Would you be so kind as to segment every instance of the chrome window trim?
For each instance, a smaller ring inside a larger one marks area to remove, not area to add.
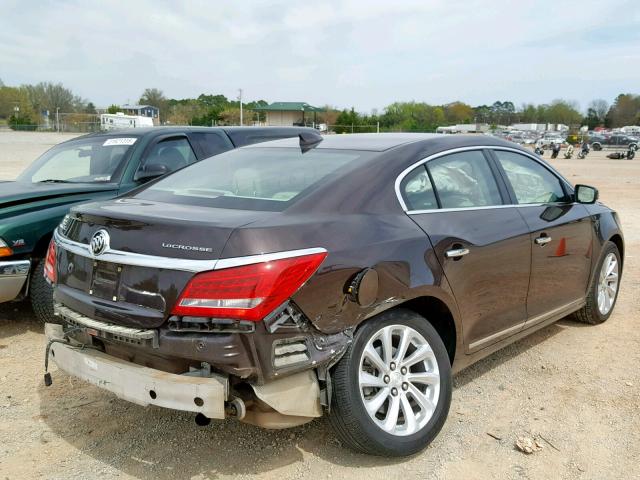
[[[110,248],[97,257],[89,251],[89,245],[74,241],[65,237],[56,229],[54,233],[54,241],[56,245],[75,254],[91,259],[118,264],[151,268],[159,268],[197,273],[259,263],[320,253],[327,253],[326,249],[319,247],[261,254],[221,259],[201,260],[181,259],[173,257],[169,257],[141,254],[116,250]]]
[[[409,210],[405,212],[409,215],[428,214],[446,212],[458,212],[462,211],[485,210],[498,209],[515,208],[541,207],[577,205],[577,202],[567,203],[554,202],[552,203],[520,204],[509,204],[489,206],[470,207],[448,208],[424,210]]]
[[[541,162],[539,158],[534,154],[515,148],[502,146],[482,145],[454,148],[433,154],[416,162],[402,171],[397,177],[395,181],[395,190],[396,196],[404,212],[408,214],[418,214],[454,211],[481,210],[514,207],[521,208],[526,207],[558,205],[569,205],[566,203],[560,203],[556,202],[552,203],[528,204],[504,204],[488,206],[468,207],[421,210],[412,210],[407,207],[402,194],[400,186],[405,177],[416,168],[434,159],[451,154],[470,151],[483,150],[500,150],[514,152],[530,158],[555,175],[564,184],[572,188],[571,184],[553,167]]]

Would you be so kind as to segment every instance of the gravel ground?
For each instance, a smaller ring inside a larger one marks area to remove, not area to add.
[[[54,386],[46,388],[42,384],[44,341],[42,330],[26,304],[0,305],[0,479],[49,478],[53,479],[92,478],[189,479],[230,478],[349,478],[369,480],[373,478],[502,479],[640,479],[640,330],[636,324],[640,301],[640,259],[636,253],[640,245],[640,161],[613,161],[595,152],[586,160],[558,160],[553,163],[573,182],[597,185],[603,201],[619,211],[625,231],[627,255],[618,306],[608,323],[593,327],[562,320],[500,351],[456,376],[450,417],[439,436],[427,450],[409,459],[395,460],[362,456],[340,447],[325,419],[287,431],[267,431],[232,421],[214,422],[207,428],[196,427],[191,416],[162,409],[137,407],[53,369]],[[0,172],[13,176],[30,160],[63,136],[0,133]],[[518,436],[537,436],[543,449],[527,456],[513,447]]]
[[[20,173],[24,168],[41,154],[56,144],[69,139],[76,138],[77,134],[34,132],[14,132],[8,129],[4,129],[0,131],[0,180],[10,180]]]

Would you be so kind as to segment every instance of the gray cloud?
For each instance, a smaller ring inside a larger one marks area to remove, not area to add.
[[[400,99],[438,103],[459,99],[473,104],[490,103],[497,99],[544,102],[560,97],[578,101],[583,107],[592,97],[612,98],[622,91],[637,91],[640,74],[640,11],[634,1],[616,0],[605,2],[566,1],[508,2],[406,0],[401,2],[352,0],[305,3],[280,1],[214,2],[199,0],[184,2],[140,0],[97,2],[61,1],[41,3],[4,0],[0,20],[0,76],[6,84],[32,83],[44,80],[59,81],[100,106],[136,100],[145,87],[160,87],[168,97],[180,98],[204,93],[222,93],[232,97],[241,86],[248,98],[275,101],[301,101],[370,110]]]

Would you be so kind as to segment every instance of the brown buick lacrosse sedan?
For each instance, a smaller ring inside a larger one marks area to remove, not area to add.
[[[401,456],[420,451],[434,439],[446,420],[452,395],[452,373],[567,315],[591,325],[607,321],[615,305],[623,264],[624,242],[617,214],[599,202],[595,187],[573,185],[535,154],[492,137],[407,134],[318,135],[305,133],[297,137],[233,150],[192,165],[117,199],[75,207],[58,227],[48,251],[45,275],[54,286],[56,324],[47,324],[48,358],[63,370],[140,405],[154,405],[196,413],[199,425],[230,416],[266,428],[286,428],[328,414],[340,438],[354,449],[371,454]]]

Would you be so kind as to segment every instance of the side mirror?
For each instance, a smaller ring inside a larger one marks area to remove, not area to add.
[[[134,179],[135,180],[143,183],[159,177],[169,173],[169,169],[166,165],[162,164],[150,164],[145,166],[135,174]]]
[[[594,187],[586,185],[579,184],[575,186],[574,196],[575,194],[575,200],[579,203],[588,204],[592,204],[596,202],[598,198],[598,190]]]

